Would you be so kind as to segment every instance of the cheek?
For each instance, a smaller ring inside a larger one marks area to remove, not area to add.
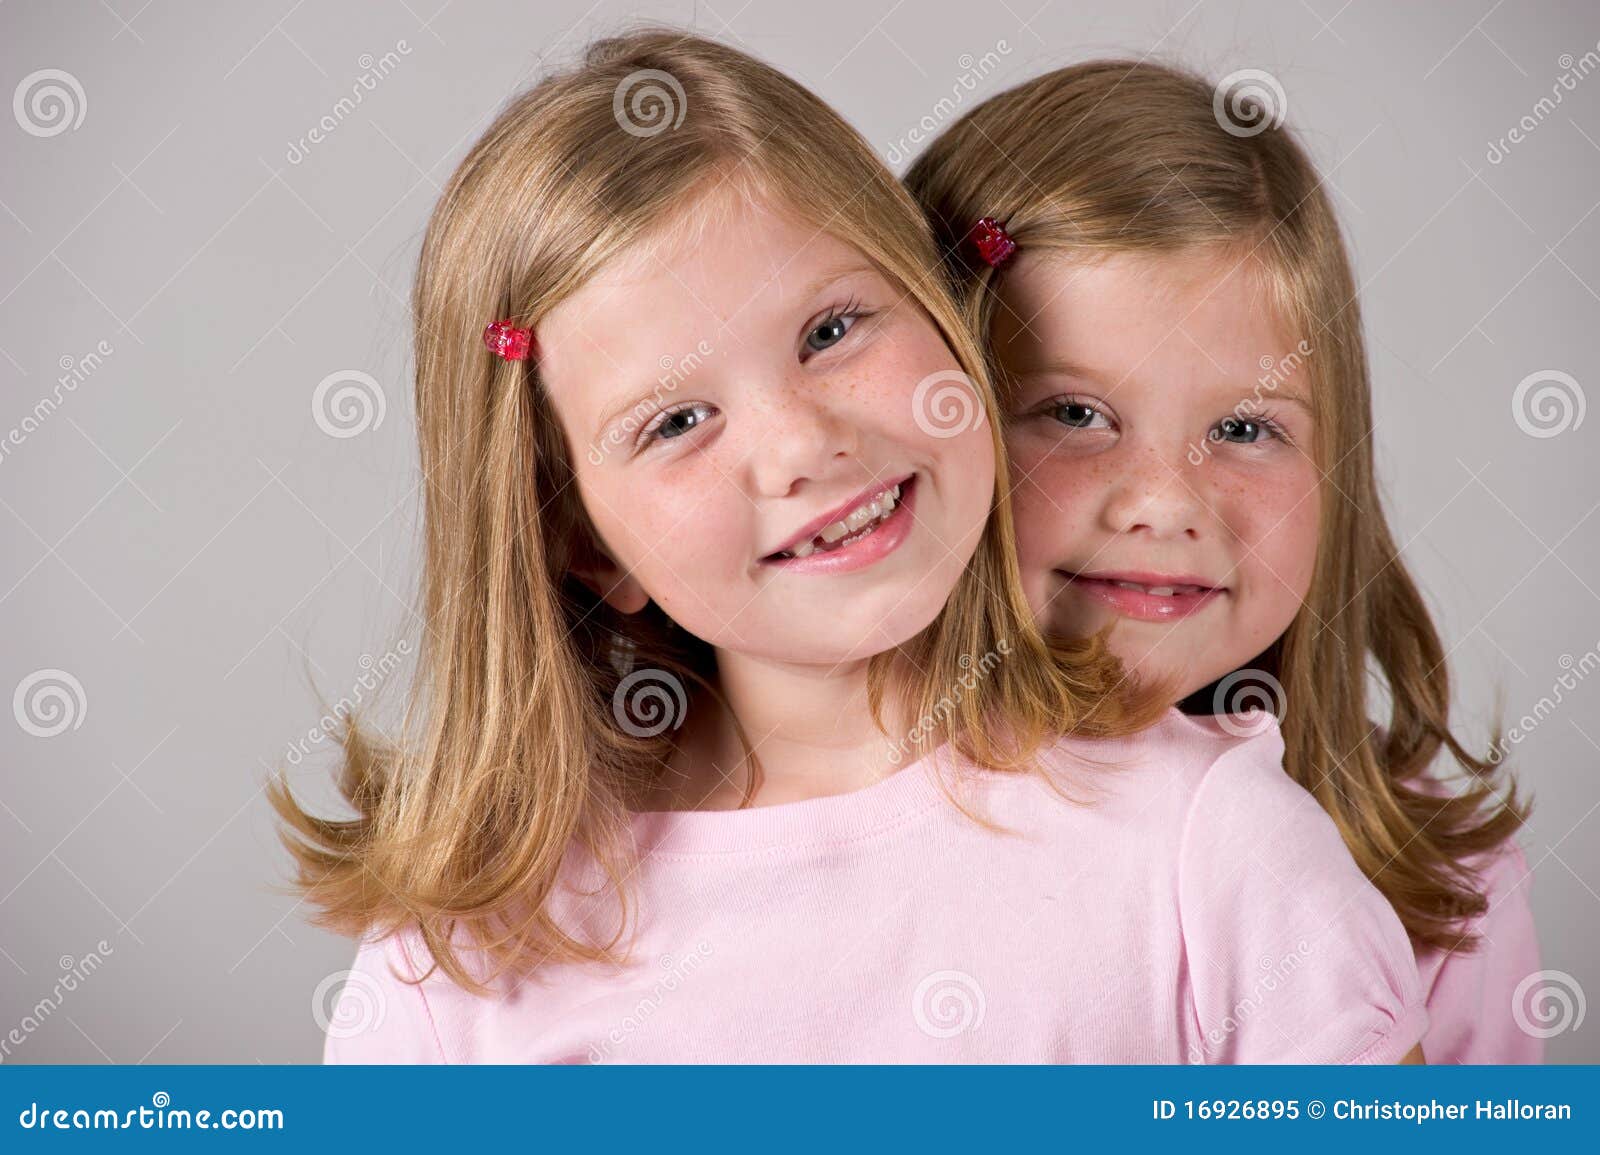
[[[1225,501],[1238,513],[1231,520],[1235,535],[1252,550],[1246,558],[1253,558],[1260,573],[1259,586],[1264,592],[1300,603],[1307,592],[1315,564],[1320,525],[1320,502],[1316,469],[1303,460],[1285,468],[1230,477],[1222,483]]]
[[[1015,435],[1007,440],[1019,561],[1025,570],[1054,569],[1070,556],[1083,539],[1106,483],[1107,470],[1092,457],[1072,457],[1048,451],[1032,443],[1035,439]]]
[[[665,588],[693,578],[727,554],[728,534],[710,532],[710,527],[727,524],[749,506],[736,492],[730,492],[726,478],[706,455],[689,453],[644,485],[622,477],[620,471],[603,470],[579,476],[579,488],[585,508],[613,557],[624,568],[635,571],[644,583]]]

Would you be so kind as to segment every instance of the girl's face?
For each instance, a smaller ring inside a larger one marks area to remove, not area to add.
[[[1198,248],[1173,255],[1116,255],[1094,263],[1072,263],[1054,255],[1019,254],[1001,281],[993,326],[995,352],[1009,383],[1007,446],[1011,456],[1020,565],[1026,593],[1046,632],[1081,638],[1114,621],[1110,648],[1140,675],[1172,678],[1185,695],[1250,662],[1286,630],[1303,602],[1312,574],[1319,529],[1318,471],[1312,459],[1312,417],[1303,363],[1315,351],[1284,336],[1243,261]]]
[[[609,266],[548,315],[535,334],[541,371],[565,433],[579,492],[612,564],[584,579],[624,613],[654,600],[680,627],[722,649],[787,662],[828,664],[875,655],[913,637],[937,617],[979,541],[992,503],[995,460],[990,428],[968,420],[954,432],[928,417],[924,397],[948,389],[960,366],[928,316],[853,247],[769,207],[724,192],[702,210],[703,228],[679,230],[667,243]]]

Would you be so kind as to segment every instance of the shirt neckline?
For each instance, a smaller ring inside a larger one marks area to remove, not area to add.
[[[660,856],[734,853],[836,843],[875,834],[919,813],[944,797],[938,778],[938,765],[950,761],[941,750],[912,762],[863,787],[842,793],[802,800],[735,810],[629,811],[629,824],[638,851]]]

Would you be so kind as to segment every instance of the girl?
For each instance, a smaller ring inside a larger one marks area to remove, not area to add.
[[[326,1059],[351,1062],[818,1061],[1413,1061],[1426,1016],[1405,932],[1310,798],[1282,774],[1277,726],[1234,736],[1115,693],[1120,667],[1096,645],[1045,647],[1017,583],[1003,455],[980,355],[943,288],[925,221],[863,140],[813,95],[738,51],[671,32],[645,32],[595,45],[579,68],[541,83],[504,110],[456,171],[427,228],[415,291],[418,411],[426,492],[426,634],[414,711],[422,733],[391,748],[352,722],[342,789],[358,814],[345,822],[305,813],[280,782],[273,797],[318,922],[364,939],[327,1027]]]
[[[1265,698],[1282,717],[1287,769],[1331,814],[1357,862],[1393,904],[1413,940],[1433,1024],[1423,1046],[1429,1062],[1538,1061],[1542,1041],[1513,1027],[1514,988],[1540,967],[1526,892],[1527,863],[1510,837],[1524,816],[1511,783],[1465,750],[1449,730],[1445,652],[1384,521],[1373,474],[1369,385],[1353,278],[1330,203],[1309,159],[1256,93],[1213,88],[1194,76],[1148,63],[1096,62],[1060,69],[988,100],[949,128],[910,169],[906,181],[934,223],[974,325],[987,339],[1004,398],[1023,584],[1048,633],[1083,638],[1111,625],[1110,644],[1136,674],[1174,682],[1187,712],[1226,715],[1242,701]],[[1381,670],[1389,700],[1386,728],[1369,722],[1367,675]],[[1424,773],[1445,748],[1468,774],[1450,786]],[[970,241],[982,242],[995,264],[975,255]]]

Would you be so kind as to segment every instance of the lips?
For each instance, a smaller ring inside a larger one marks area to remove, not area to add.
[[[1228,593],[1227,587],[1214,585],[1202,576],[1190,574],[1166,574],[1143,571],[1095,571],[1082,573],[1057,571],[1068,583],[1069,587],[1125,616],[1144,621],[1170,622],[1186,617]]]
[[[903,487],[908,488],[915,475],[908,474],[896,480],[878,483],[863,491],[850,501],[814,519],[788,538],[782,546],[763,557],[763,561],[801,559],[817,552],[826,552],[849,545],[870,533],[890,518],[904,495]]]
[[[865,569],[894,553],[913,531],[919,485],[915,475],[907,475],[904,480],[886,487],[880,483],[861,498],[826,515],[832,519],[809,526],[791,540],[791,547],[760,558],[760,564],[790,575],[840,575]],[[897,488],[900,496],[892,497]]]

